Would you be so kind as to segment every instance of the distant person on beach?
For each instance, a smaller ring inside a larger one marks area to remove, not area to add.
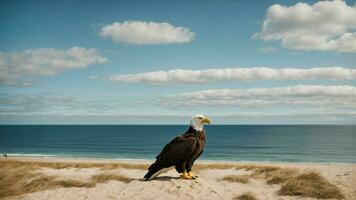
[[[7,154],[3,154],[3,157],[6,158],[9,156]]]

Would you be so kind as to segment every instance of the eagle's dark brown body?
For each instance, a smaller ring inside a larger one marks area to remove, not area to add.
[[[155,177],[162,169],[167,168],[174,166],[178,173],[181,173],[185,171],[190,172],[195,161],[202,153],[204,149],[205,143],[205,130],[197,131],[191,127],[182,135],[177,137],[167,144],[156,158],[156,161],[149,167],[148,172],[144,177],[144,180],[149,180]]]

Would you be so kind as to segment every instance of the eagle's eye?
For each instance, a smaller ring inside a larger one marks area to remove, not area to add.
[[[199,120],[203,120],[203,117],[198,117]]]

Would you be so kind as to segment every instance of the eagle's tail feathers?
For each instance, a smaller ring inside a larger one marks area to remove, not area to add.
[[[149,171],[147,173],[144,177],[143,179],[146,181],[151,180],[157,176],[161,170],[162,168],[157,165],[157,163],[152,164],[149,168]]]

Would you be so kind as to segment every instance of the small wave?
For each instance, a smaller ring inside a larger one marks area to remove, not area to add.
[[[49,154],[31,154],[15,153],[7,153],[8,156],[23,157],[62,157],[62,154],[61,156],[57,155]],[[63,157],[66,157],[64,154]],[[6,153],[1,153],[4,154]]]

